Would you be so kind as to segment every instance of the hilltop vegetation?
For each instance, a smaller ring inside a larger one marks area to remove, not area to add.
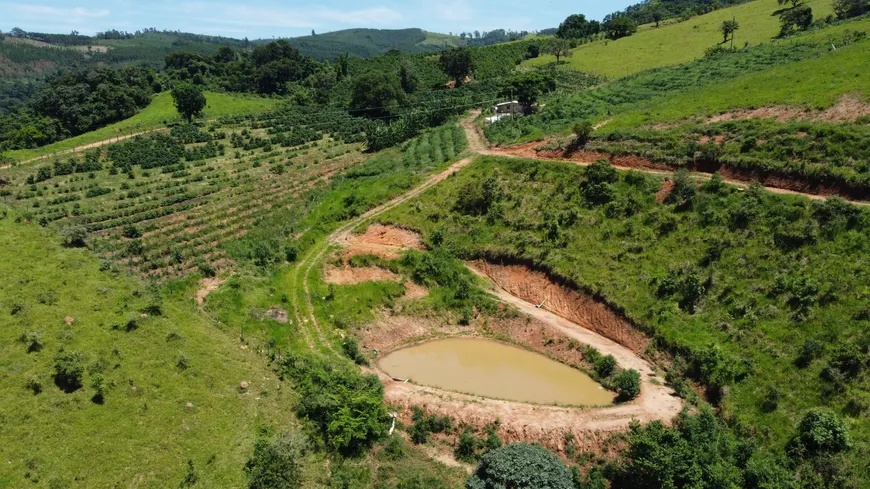
[[[300,52],[318,61],[333,61],[341,55],[347,55],[363,58],[369,58],[382,55],[391,50],[397,50],[404,54],[409,54],[435,52],[465,44],[459,37],[432,33],[417,29],[386,30],[382,29],[350,29],[307,36],[296,37],[289,40]]]

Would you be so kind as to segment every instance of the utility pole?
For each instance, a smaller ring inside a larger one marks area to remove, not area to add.
[[[732,30],[731,37],[731,49],[733,52],[734,46],[734,38],[736,33],[736,29],[734,30]],[[736,16],[734,16],[732,22],[732,26],[736,25]]]

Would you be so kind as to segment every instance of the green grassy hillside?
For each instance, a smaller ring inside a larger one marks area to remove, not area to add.
[[[413,28],[397,30],[373,29],[351,29],[294,38],[289,41],[303,53],[319,61],[332,61],[341,54],[348,54],[363,58],[368,58],[381,55],[392,49],[396,49],[407,54],[439,51],[449,47],[465,44],[459,37],[427,32],[420,29]]]
[[[128,119],[85,134],[35,149],[9,151],[4,155],[16,161],[23,161],[40,156],[47,155],[106,140],[113,137],[132,134],[166,126],[166,124],[179,118],[170,93],[166,92],[156,95],[150,105],[134,116]],[[235,95],[222,93],[206,92],[207,105],[203,112],[203,117],[210,120],[225,116],[258,113],[275,107],[277,100],[251,96]]]
[[[632,111],[615,117],[601,131],[608,132],[616,129],[712,115],[732,109],[764,107],[783,105],[803,108],[810,110],[830,108],[844,94],[853,94],[870,101],[870,78],[867,74],[867,60],[870,55],[870,43],[862,42],[840,49],[825,56],[776,67],[759,73],[752,73],[702,88],[690,90],[672,97],[668,97],[651,107]],[[841,27],[864,30],[870,28],[870,20],[845,25]],[[825,34],[832,35],[844,29],[839,28]]]
[[[100,271],[100,262],[85,249],[61,249],[57,235],[9,216],[0,219],[0,245],[4,258],[0,260],[0,343],[4,344],[0,362],[0,459],[0,488],[41,487],[178,487],[192,459],[203,487],[240,487],[245,479],[242,468],[252,452],[253,441],[260,425],[285,429],[294,421],[286,406],[294,396],[290,390],[277,390],[278,380],[252,348],[242,350],[235,331],[222,331],[198,314],[190,288],[182,283],[162,298],[163,316],[140,317],[140,312],[153,301],[148,285],[123,276]],[[53,382],[55,357],[60,351],[81,353],[82,388],[67,394]],[[95,401],[92,382],[101,375],[106,390],[101,404]],[[20,341],[26,333],[38,338],[38,345]],[[248,392],[238,391],[242,380],[250,383]]]
[[[756,0],[748,3],[720,10],[679,23],[666,24],[659,28],[643,28],[635,35],[614,41],[606,40],[598,41],[575,48],[572,57],[566,60],[570,68],[614,78],[654,68],[679,64],[701,57],[706,49],[723,41],[719,30],[723,21],[736,19],[740,26],[735,38],[735,46],[754,45],[770,42],[779,31],[779,17],[772,14],[781,8],[774,0]],[[808,0],[806,4],[812,8],[815,18],[823,18],[832,12],[831,2],[827,0]],[[555,57],[547,55],[524,62],[523,66],[536,67],[555,61]]]

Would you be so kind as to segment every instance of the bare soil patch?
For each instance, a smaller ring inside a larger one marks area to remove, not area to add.
[[[403,284],[407,292],[402,298],[402,300],[414,300],[419,299],[425,297],[429,295],[429,290],[426,288],[415,283],[411,281],[407,281]]]
[[[403,249],[425,250],[426,248],[422,241],[422,237],[417,233],[409,230],[396,227],[379,224],[373,224],[362,234],[354,236],[350,242],[351,246],[379,246]]]
[[[340,268],[333,266],[327,266],[324,272],[324,280],[328,283],[339,285],[348,285],[376,281],[399,281],[399,276],[392,272],[378,267],[353,267],[347,266]]]
[[[288,311],[281,309],[277,307],[273,307],[263,313],[264,319],[266,318],[271,319],[279,323],[284,324],[288,323],[289,319]]]
[[[810,110],[800,107],[783,106],[765,107],[753,109],[739,110],[722,113],[707,119],[706,124],[728,121],[754,119],[774,119],[780,122],[786,122],[790,120],[827,122],[834,123],[852,122],[861,117],[870,116],[870,104],[853,94],[842,96],[835,105],[823,110]]]
[[[663,183],[662,187],[656,194],[656,202],[663,203],[674,187],[674,182],[670,179],[666,179]]]
[[[220,285],[224,283],[224,280],[217,277],[211,278],[204,278],[200,280],[200,286],[195,295],[196,301],[198,305],[202,306],[206,297],[212,292],[216,290]]]

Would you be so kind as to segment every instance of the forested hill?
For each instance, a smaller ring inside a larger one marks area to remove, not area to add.
[[[345,54],[362,58],[376,57],[394,49],[406,54],[410,54],[440,51],[447,48],[466,44],[460,37],[427,32],[417,28],[395,30],[358,28],[294,38],[289,40],[300,52],[319,61],[332,61],[340,55]]]

